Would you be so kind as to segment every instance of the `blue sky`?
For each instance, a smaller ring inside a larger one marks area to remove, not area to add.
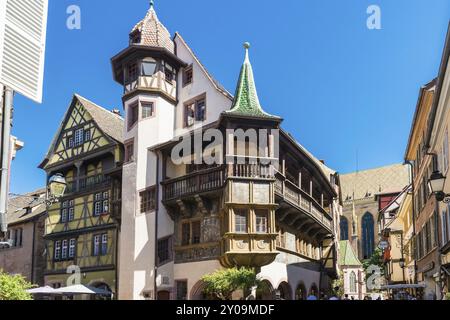
[[[325,160],[329,166],[342,173],[354,171],[358,164],[360,170],[394,163],[402,161],[420,86],[437,76],[450,14],[450,0],[276,0],[234,0],[221,1],[201,0],[155,0],[155,6],[159,17],[172,34],[176,31],[180,32],[212,74],[233,94],[243,57],[242,43],[247,40],[252,44],[251,57],[261,102],[268,112],[282,116],[285,120],[283,126],[317,157]],[[37,166],[43,158],[74,92],[78,93],[109,109],[121,107],[122,88],[112,80],[110,58],[127,46],[129,30],[144,16],[149,5],[147,0],[119,1],[89,0],[50,0],[44,92],[44,103],[39,105],[16,95],[13,133],[25,142],[25,148],[19,152],[13,164],[11,192],[23,193],[42,186],[45,182],[45,175]],[[382,30],[369,30],[366,26],[368,5],[377,4],[382,12]],[[66,29],[67,7],[73,4],[80,6],[82,23],[80,31]]]

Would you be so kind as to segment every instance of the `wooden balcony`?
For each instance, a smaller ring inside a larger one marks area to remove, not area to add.
[[[76,178],[74,181],[68,182],[66,188],[65,195],[72,195],[79,192],[80,193],[88,192],[98,190],[96,189],[106,188],[111,186],[111,177],[101,174],[93,176],[85,177],[80,177],[78,180],[78,184]]]
[[[287,216],[291,215],[289,220],[293,226],[304,226],[305,224],[311,228],[314,228],[314,221],[328,233],[332,233],[332,218],[326,210],[311,196],[296,185],[287,179],[280,173],[276,172],[275,190],[276,196],[280,198],[285,205],[282,207],[284,216],[282,220],[286,220]],[[299,224],[295,224],[292,222],[300,222]]]
[[[196,172],[177,178],[172,179],[162,182],[163,188],[163,201],[167,203],[172,201],[210,192],[214,192],[224,187],[227,178],[257,179],[261,180],[274,179],[274,170],[270,165],[256,164],[236,164],[228,166],[224,165]]]
[[[163,202],[170,202],[180,199],[194,196],[198,194],[206,193],[215,191],[224,187],[226,178],[226,166],[223,166],[213,168],[196,172],[185,176],[169,180],[162,182],[163,188]]]

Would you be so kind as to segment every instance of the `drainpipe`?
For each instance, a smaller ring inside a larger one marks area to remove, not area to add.
[[[7,211],[8,191],[10,156],[11,154],[10,149],[11,143],[10,139],[13,98],[14,93],[11,88],[5,87],[4,91],[3,110],[3,121],[1,137],[2,137],[1,148],[1,165],[0,172],[1,170],[0,183],[0,238],[4,237],[7,231],[7,224],[6,215]]]
[[[157,300],[157,283],[158,263],[157,265],[158,257],[158,252],[157,248],[158,242],[158,225],[159,205],[160,207],[159,198],[160,179],[159,170],[159,166],[160,158],[159,160],[159,155],[156,150],[154,153],[156,157],[156,198],[157,200],[155,214],[155,229],[154,242],[155,240],[154,249],[154,300]]]

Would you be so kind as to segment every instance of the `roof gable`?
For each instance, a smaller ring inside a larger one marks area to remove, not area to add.
[[[112,143],[123,143],[123,127],[124,123],[121,117],[76,94],[75,94],[68,109],[52,142],[45,158],[39,168],[43,168],[69,159],[74,156],[82,155],[81,154]],[[74,135],[74,131],[81,128],[84,129],[85,133],[89,131],[90,138],[80,145],[72,148],[68,139],[75,139]]]

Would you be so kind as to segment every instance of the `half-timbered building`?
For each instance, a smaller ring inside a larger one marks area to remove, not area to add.
[[[338,174],[316,159],[288,133],[281,129],[282,118],[264,112],[259,102],[248,52],[249,44],[245,45],[246,55],[234,97],[213,78],[178,32],[173,38],[157,17],[152,5],[145,18],[131,30],[128,47],[112,58],[114,79],[124,87],[123,104],[126,115],[124,130],[125,160],[123,169],[122,218],[120,248],[120,280],[119,295],[121,299],[203,299],[201,276],[223,268],[246,266],[256,268],[269,289],[256,294],[261,298],[303,299],[309,294],[319,294],[320,290],[327,290],[332,278],[336,276],[336,233],[340,211],[339,182]],[[253,129],[257,138],[246,136],[240,148],[236,132],[252,133]],[[211,148],[212,134],[223,138],[222,143]],[[195,144],[180,152],[180,144],[190,140]],[[216,162],[209,162],[201,157],[208,152]]]
[[[40,168],[46,171],[49,178],[57,174],[63,175],[67,183],[65,194],[59,202],[49,207],[45,226],[46,258],[45,284],[55,287],[71,285],[78,283],[106,289],[116,294],[117,290],[118,226],[120,222],[121,171],[123,160],[123,141],[122,136],[123,120],[118,112],[109,111],[78,95],[75,95],[66,113],[58,131]]]

